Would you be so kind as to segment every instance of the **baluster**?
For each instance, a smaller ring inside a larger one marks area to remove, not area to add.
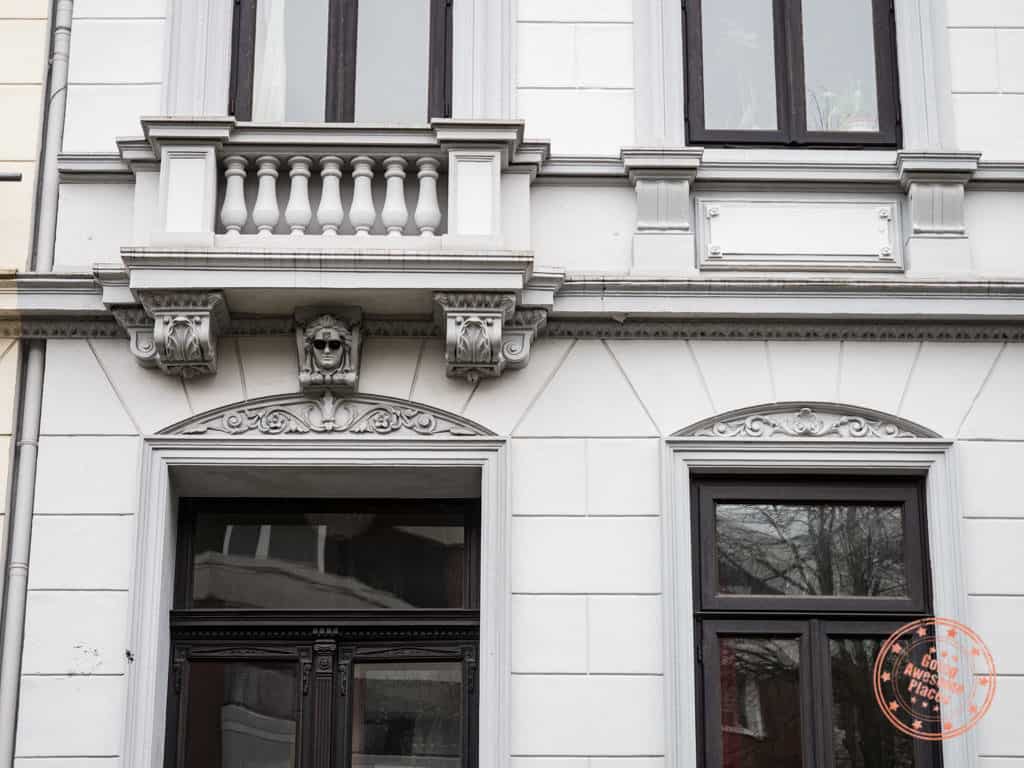
[[[419,185],[418,199],[414,217],[415,223],[422,236],[434,236],[440,224],[442,215],[438,201],[437,186],[439,160],[431,157],[423,157],[417,161]]]
[[[323,157],[321,164],[321,176],[322,182],[321,197],[317,213],[317,218],[320,224],[324,235],[336,235],[343,222],[344,214],[340,191],[340,185],[342,162],[341,158],[334,156]]]
[[[312,161],[309,157],[297,156],[290,159],[290,173],[291,185],[288,203],[286,207],[285,218],[293,236],[299,236],[304,234],[312,218],[308,186],[311,170]]]
[[[357,235],[363,236],[368,235],[376,217],[376,212],[373,201],[371,184],[374,173],[372,169],[373,161],[370,157],[360,156],[352,159],[353,168],[352,173],[354,186],[352,202],[349,213],[349,219],[355,229]]]
[[[386,189],[385,201],[381,214],[381,220],[387,230],[387,234],[393,237],[402,235],[408,219],[408,212],[405,199],[404,185],[406,161],[399,157],[389,157],[384,160],[385,169]]]
[[[235,155],[225,159],[226,168],[224,172],[226,184],[224,201],[220,212],[222,224],[228,236],[237,237],[246,221],[247,213],[244,191],[244,184],[247,174],[247,160],[243,157]]]
[[[272,234],[280,216],[276,186],[278,175],[279,162],[277,158],[270,156],[262,156],[257,159],[258,171],[258,190],[256,202],[252,214],[252,218],[257,227],[259,236],[268,236]]]

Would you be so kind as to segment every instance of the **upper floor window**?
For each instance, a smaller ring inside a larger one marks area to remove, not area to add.
[[[423,125],[432,117],[450,116],[451,70],[451,0],[303,0],[237,0],[236,9],[232,86],[232,113],[240,119],[262,122],[357,122],[375,124]]]
[[[893,12],[888,0],[690,0],[686,1],[689,141],[696,144],[895,146],[899,139],[899,127]]]

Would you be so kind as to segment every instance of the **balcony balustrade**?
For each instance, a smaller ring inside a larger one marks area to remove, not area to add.
[[[468,247],[528,249],[528,231],[506,232],[502,222],[529,205],[529,185],[547,151],[546,145],[523,144],[521,122],[436,120],[424,128],[369,127],[350,125],[261,125],[236,123],[233,119],[144,119],[145,140],[121,142],[121,156],[136,168],[136,176],[148,171],[159,174],[156,228],[139,246],[275,250],[320,249],[426,248],[432,250]]]
[[[223,158],[223,200],[219,211],[221,231],[231,237],[254,232],[263,238],[283,231],[293,236],[318,234],[330,237],[347,234],[363,237],[379,234],[390,237],[412,236],[435,237],[442,233],[444,199],[438,195],[443,158],[437,154],[407,157],[395,155],[380,157],[364,154],[348,157],[329,155],[314,158],[308,155],[261,155],[251,160],[243,155],[234,154]],[[383,194],[376,183],[383,180]],[[282,191],[287,197],[282,206]]]

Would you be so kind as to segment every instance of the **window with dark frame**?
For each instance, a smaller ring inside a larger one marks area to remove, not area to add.
[[[431,768],[475,768],[477,761],[477,672],[479,640],[479,499],[192,499],[180,502],[174,608],[170,615],[171,661],[165,765],[171,768],[367,768],[422,765]]]
[[[938,768],[942,760],[938,744],[906,737],[886,721],[875,700],[872,679],[875,656],[887,636],[906,623],[930,615],[931,603],[922,479],[916,478],[853,478],[707,475],[692,478],[695,619],[698,666],[699,736],[702,765],[711,768]]]
[[[687,118],[689,143],[707,145],[765,145],[875,147],[896,147],[900,140],[898,87],[893,0],[704,0],[683,0],[687,56]]]
[[[433,117],[451,116],[452,0],[314,0],[298,3],[281,0],[235,0],[230,113],[243,121],[270,122],[357,122],[371,124],[424,125]]]

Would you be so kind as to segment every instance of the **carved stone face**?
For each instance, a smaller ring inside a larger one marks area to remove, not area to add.
[[[344,358],[344,343],[339,331],[333,328],[323,328],[316,332],[311,341],[313,357],[318,370],[325,372],[335,372],[341,365]]]

